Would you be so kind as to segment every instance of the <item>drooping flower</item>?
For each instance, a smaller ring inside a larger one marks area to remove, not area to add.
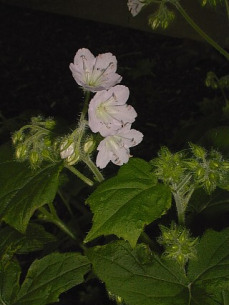
[[[76,82],[86,90],[93,92],[95,92],[103,90],[108,89],[120,82],[122,78],[119,74],[116,73],[117,67],[117,61],[115,56],[110,53],[99,54],[96,58],[87,48],[83,48],[78,50],[74,58],[74,63],[70,63],[70,69],[74,78]]]
[[[133,16],[135,16],[141,11],[142,7],[146,5],[146,2],[143,0],[128,0],[128,3],[127,3],[129,11],[130,11]]]
[[[137,114],[133,107],[126,104],[126,102],[129,96],[129,90],[126,86],[118,85],[108,90],[104,90],[96,93],[90,102],[88,112],[89,122],[89,126],[94,133],[99,132],[103,137],[114,134],[127,123],[133,123],[137,115]]]
[[[125,163],[127,163],[130,157],[130,153],[129,148],[135,146],[141,142],[143,137],[142,133],[134,129],[130,129],[131,124],[126,124],[124,127],[117,131],[115,135],[108,136],[102,140],[98,146],[97,150],[99,151],[97,156],[96,163],[97,167],[101,168],[105,168],[110,161],[117,165],[121,166]]]

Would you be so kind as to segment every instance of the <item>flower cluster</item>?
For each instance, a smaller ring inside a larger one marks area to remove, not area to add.
[[[104,138],[97,147],[98,153],[96,161],[96,165],[100,168],[104,168],[110,161],[117,165],[121,165],[128,162],[130,155],[129,148],[139,144],[142,140],[143,136],[141,132],[131,128],[131,124],[135,121],[137,114],[133,107],[126,103],[129,97],[129,90],[126,86],[118,85],[121,81],[122,77],[116,73],[117,65],[116,57],[110,53],[101,54],[96,57],[86,48],[78,50],[74,58],[74,63],[70,63],[70,69],[76,82],[86,91],[95,92],[94,96],[89,103],[88,114],[88,124],[93,133],[99,133]],[[65,156],[69,158],[73,150],[70,146],[66,149],[69,151],[62,150],[61,157],[65,159]]]

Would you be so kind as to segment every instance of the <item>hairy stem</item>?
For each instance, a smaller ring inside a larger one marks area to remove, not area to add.
[[[90,186],[94,186],[92,185],[94,184],[92,180],[91,180],[85,176],[74,167],[70,165],[66,165],[64,166],[68,169],[79,178],[83,181]]]
[[[218,51],[228,60],[229,60],[229,53],[225,50],[214,40],[205,33],[193,20],[187,13],[177,0],[170,1],[176,8],[185,19],[198,34],[199,32],[199,35]]]
[[[44,214],[44,220],[52,223],[59,227],[61,230],[73,239],[76,240],[76,238],[73,232],[61,221],[57,215],[55,216],[47,211],[47,209],[43,207],[42,207],[38,209],[43,216]]]
[[[184,203],[181,196],[176,192],[173,192],[173,195],[175,200],[177,211],[178,219],[178,223],[183,226],[185,225],[185,212]]]
[[[103,175],[102,174],[94,163],[90,158],[91,157],[87,156],[82,159],[82,160],[89,168],[91,170],[95,177],[98,182],[102,182],[104,179]]]
[[[58,190],[58,194],[66,207],[70,215],[73,216],[73,213],[71,208],[68,202],[65,198],[60,189]]]
[[[85,94],[85,99],[83,108],[80,118],[80,122],[82,122],[85,118],[85,116],[88,110],[88,105],[90,97],[90,91],[86,91]]]

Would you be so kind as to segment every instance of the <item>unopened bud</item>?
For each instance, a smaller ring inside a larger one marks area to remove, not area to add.
[[[214,190],[215,186],[213,182],[209,179],[205,181],[204,186],[208,194],[209,194]]]
[[[45,138],[44,139],[44,145],[49,148],[50,146],[51,148],[52,143],[50,139],[47,137]]]
[[[73,142],[68,140],[65,140],[60,146],[60,155],[62,159],[66,159],[67,158],[73,154],[75,149],[75,146]]]
[[[203,167],[199,167],[196,172],[197,178],[200,179],[204,177],[205,175],[205,171]]]
[[[19,130],[20,131],[15,132],[12,137],[12,141],[14,145],[17,144],[17,143],[22,141],[24,137],[23,133]]]
[[[16,149],[16,153],[15,154],[17,159],[21,160],[25,159],[25,158],[27,154],[27,147],[23,144],[19,144]]]
[[[45,128],[50,129],[50,130],[54,128],[56,124],[56,122],[52,119],[47,119],[45,122]]]
[[[72,155],[65,159],[65,160],[68,164],[69,165],[73,165],[79,161],[80,159],[79,153],[75,152],[72,154]]]
[[[34,151],[32,151],[29,156],[30,163],[33,168],[38,167],[36,166],[40,163],[39,156],[38,152]]]
[[[95,146],[95,141],[92,139],[87,140],[84,144],[84,147],[83,148],[85,153],[89,154],[94,150]]]
[[[225,160],[222,164],[223,169],[228,170],[229,168],[229,162],[226,161]]]
[[[212,160],[210,160],[209,164],[210,168],[214,168],[215,169],[219,168],[219,162]]]
[[[43,158],[47,160],[50,160],[51,154],[49,150],[47,149],[43,149],[41,153]]]
[[[192,151],[195,156],[196,157],[202,159],[204,159],[206,155],[206,151],[201,147],[192,143],[190,143],[190,146]]]

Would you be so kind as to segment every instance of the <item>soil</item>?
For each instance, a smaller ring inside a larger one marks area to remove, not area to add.
[[[177,144],[176,139],[178,131],[188,122],[202,119],[203,114],[199,106],[204,97],[209,99],[220,96],[220,92],[205,87],[205,78],[208,71],[214,71],[217,75],[222,76],[228,72],[228,64],[225,59],[209,46],[204,43],[183,39],[178,39],[115,26],[37,11],[0,4],[0,17],[1,21],[0,34],[1,105],[2,125],[0,132],[2,142],[6,141],[12,132],[27,122],[32,115],[40,114],[57,118],[69,126],[75,124],[82,106],[83,94],[72,77],[69,67],[77,50],[83,47],[90,49],[93,54],[112,52],[118,59],[118,71],[123,77],[122,83],[130,88],[130,98],[128,103],[135,107],[138,114],[134,127],[145,135],[142,144],[131,151],[136,156],[149,160],[156,155],[160,146],[167,145],[172,149],[179,149],[186,145],[187,139],[183,137]],[[83,288],[81,292],[81,304],[92,304],[85,297],[102,294],[97,285],[89,286],[90,293]],[[69,299],[75,292],[62,295],[60,304],[71,304]],[[107,299],[97,301],[95,296],[93,304],[109,304]]]

